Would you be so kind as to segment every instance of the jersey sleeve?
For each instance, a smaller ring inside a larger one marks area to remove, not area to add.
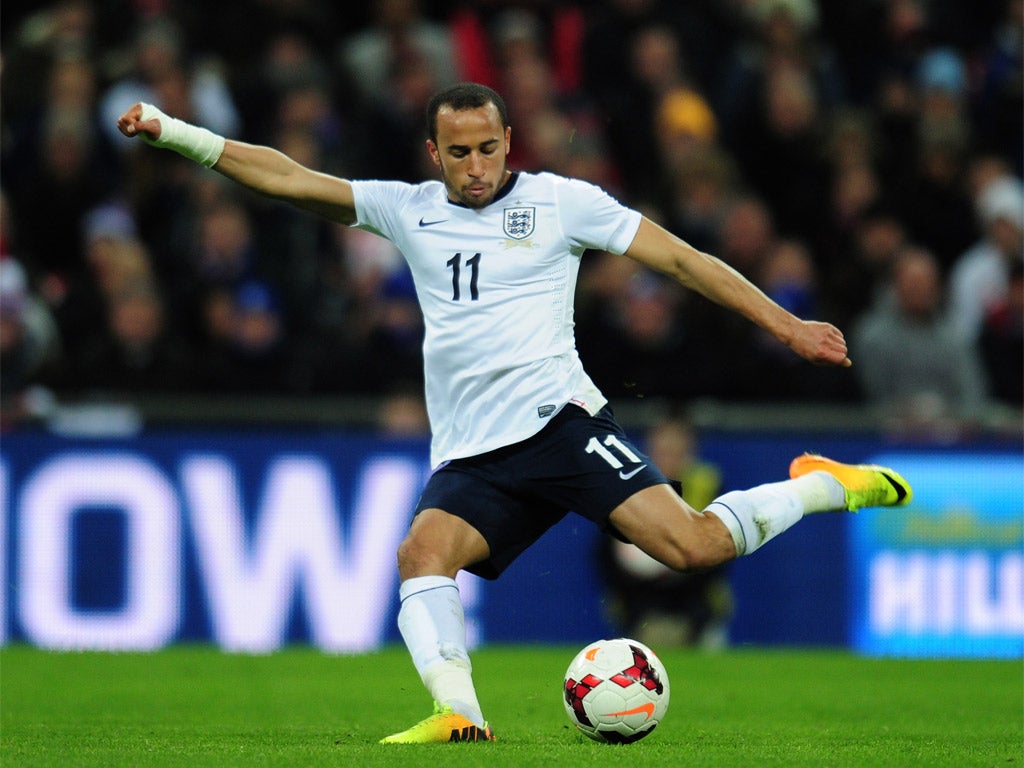
[[[629,248],[637,232],[642,217],[639,212],[624,205],[598,186],[581,180],[558,178],[556,186],[563,231],[574,248],[604,250],[616,254],[622,254]]]
[[[356,220],[352,227],[374,233],[394,242],[398,231],[397,214],[403,210],[413,192],[413,186],[401,182],[356,180],[351,182],[355,204]]]

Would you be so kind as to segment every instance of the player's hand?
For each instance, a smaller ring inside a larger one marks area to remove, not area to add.
[[[160,119],[156,118],[144,121],[142,119],[142,103],[136,103],[130,108],[118,119],[117,126],[120,132],[126,136],[131,137],[143,134],[149,139],[154,141],[160,137],[161,131]]]
[[[832,324],[816,321],[801,321],[796,333],[788,345],[798,354],[814,364],[821,365],[835,365],[849,368],[853,364],[848,356],[848,348],[842,332]]]

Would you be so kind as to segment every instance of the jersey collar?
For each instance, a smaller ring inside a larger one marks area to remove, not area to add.
[[[507,181],[495,195],[491,202],[494,203],[509,195],[516,184],[520,174],[516,171],[512,171]],[[450,204],[457,207],[470,208],[462,203],[450,200],[446,195],[446,201]]]

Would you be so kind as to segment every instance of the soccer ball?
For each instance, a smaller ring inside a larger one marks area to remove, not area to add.
[[[597,741],[621,744],[635,742],[651,733],[666,715],[670,695],[669,680],[663,664],[650,648],[639,642],[628,638],[595,641],[581,650],[568,666],[564,682],[564,705],[570,721],[587,736]]]

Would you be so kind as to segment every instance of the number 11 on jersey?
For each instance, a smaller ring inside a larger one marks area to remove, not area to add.
[[[466,260],[466,266],[470,267],[471,271],[469,284],[471,301],[478,300],[479,296],[478,288],[479,266],[482,254],[478,252]],[[452,271],[453,301],[459,301],[461,297],[460,282],[462,255],[461,251],[446,262],[447,266],[451,267]]]

